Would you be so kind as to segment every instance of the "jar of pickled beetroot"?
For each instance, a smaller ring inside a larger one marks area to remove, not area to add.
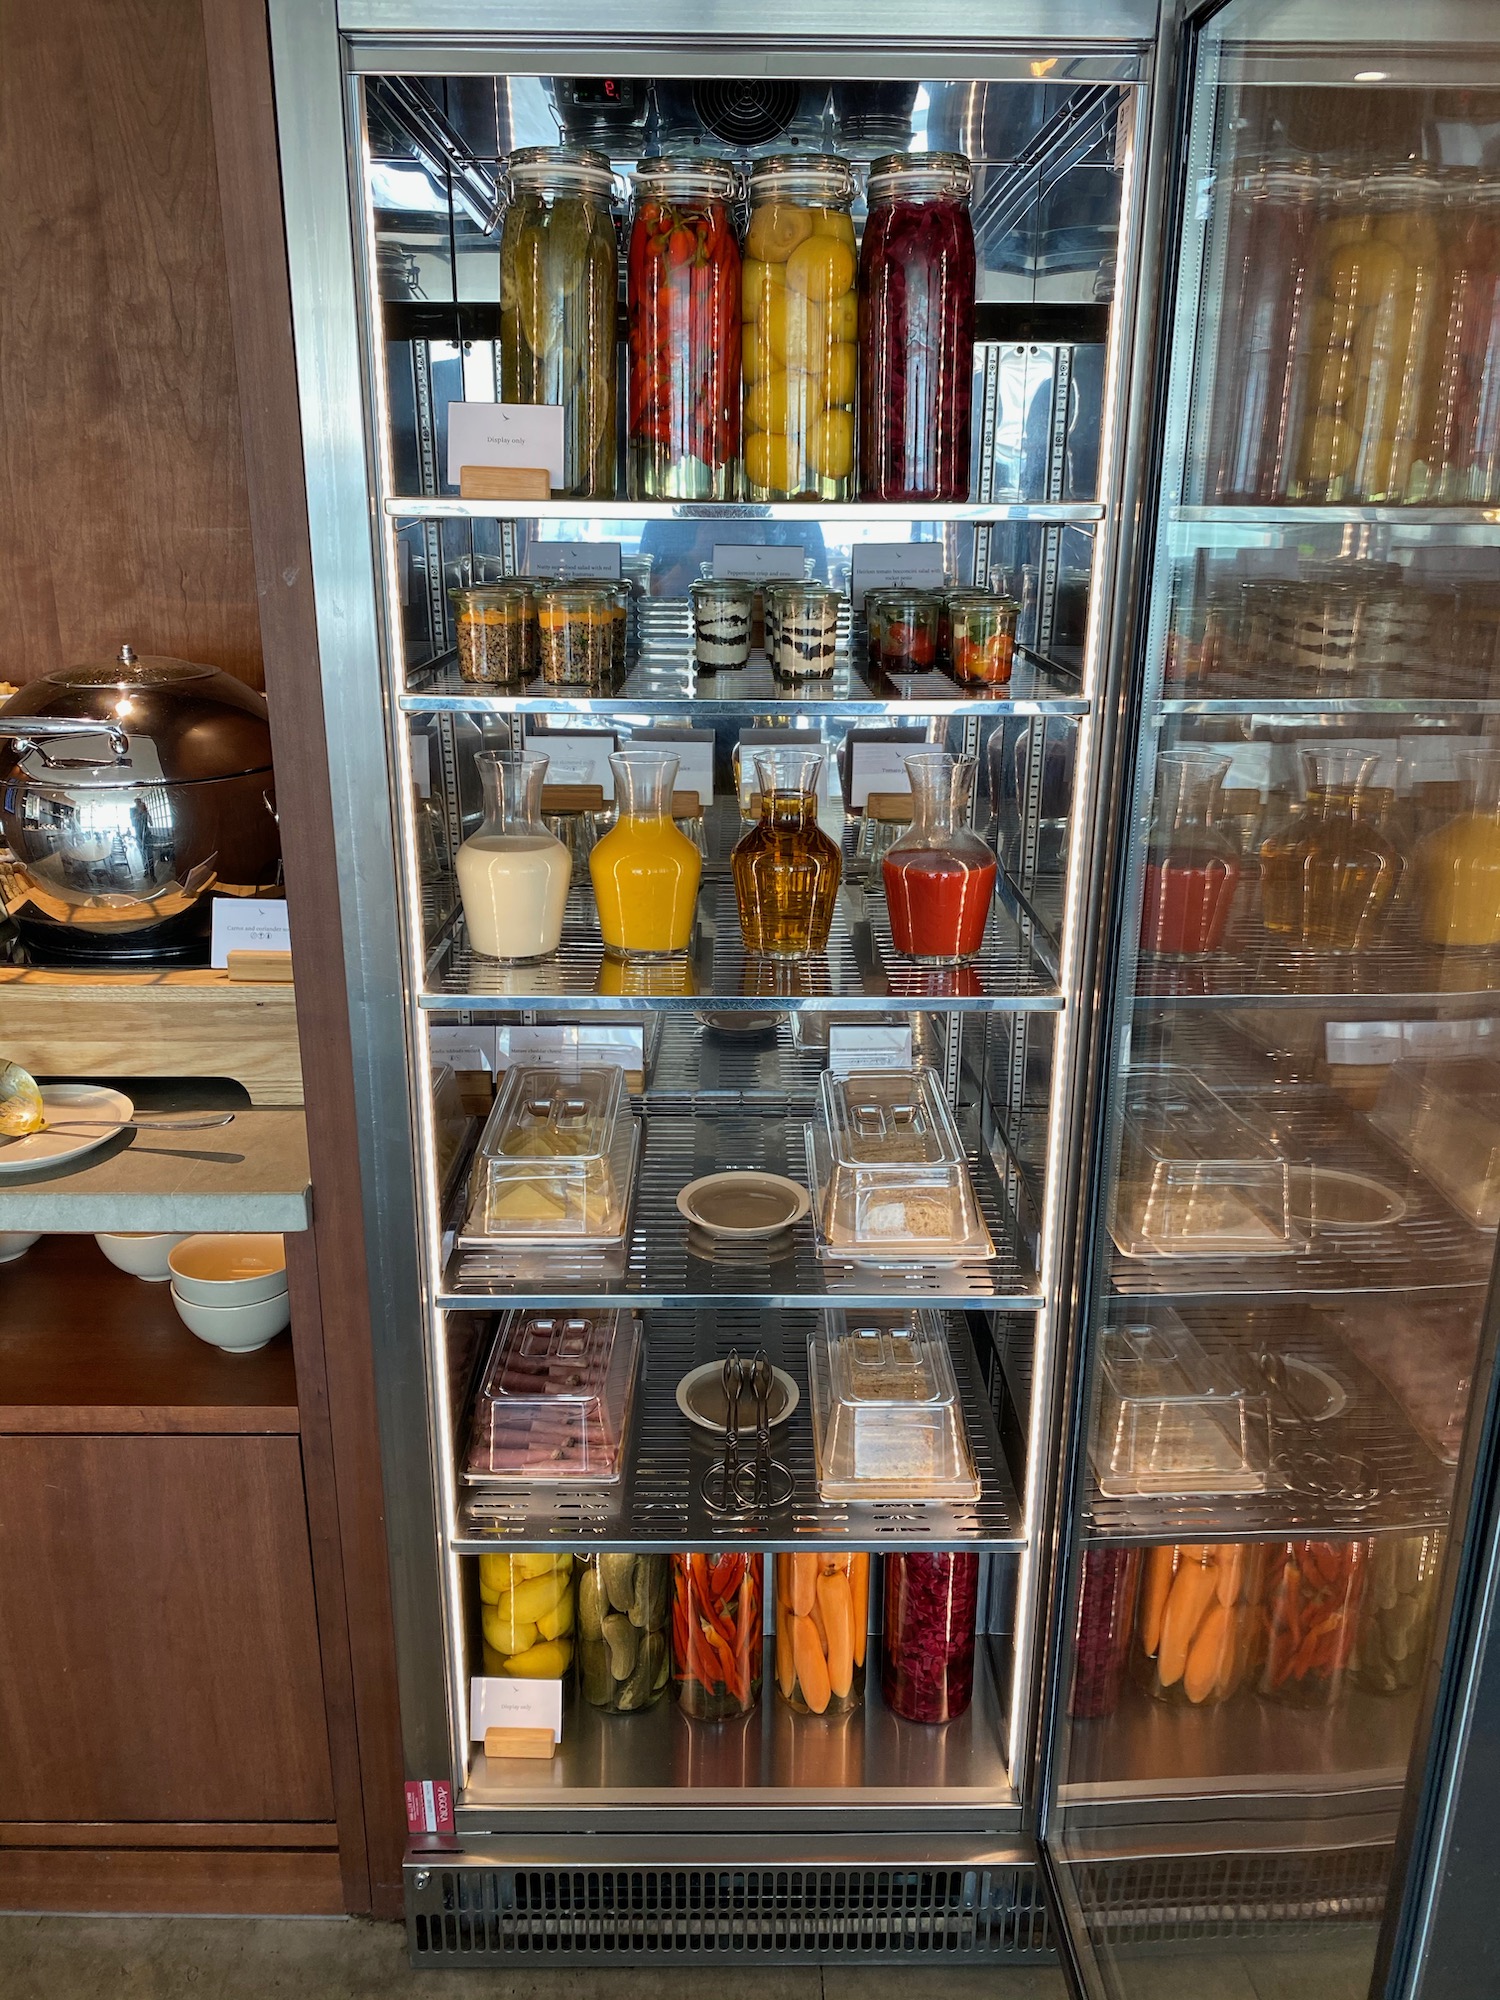
[[[630,497],[720,501],[736,497],[740,444],[740,315],[741,261],[730,209],[739,192],[739,176],[728,163],[708,158],[664,158],[642,161],[637,169],[628,261],[629,401],[628,460]]]
[[[911,1722],[945,1723],[966,1713],[973,1696],[979,1569],[979,1557],[971,1552],[925,1554],[892,1554],[885,1558],[884,1645],[881,1680],[885,1703],[896,1716]]]
[[[1119,1703],[1134,1624],[1140,1561],[1138,1548],[1091,1548],[1084,1553],[1075,1630],[1073,1678],[1067,1713],[1078,1720],[1112,1715]]]
[[[971,163],[960,153],[892,154],[873,161],[868,182],[868,215],[860,259],[861,487],[863,498],[881,501],[960,501],[968,497],[975,298],[975,246],[969,207]]]
[[[749,496],[754,500],[846,500],[853,496],[858,319],[856,238],[850,209],[856,186],[850,162],[836,155],[790,154],[763,158],[753,169],[749,182],[750,217],[745,240],[742,283],[743,453]]]

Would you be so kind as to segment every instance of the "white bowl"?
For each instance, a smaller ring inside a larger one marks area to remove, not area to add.
[[[240,1305],[205,1305],[184,1298],[173,1284],[172,1295],[175,1309],[186,1326],[202,1340],[227,1352],[246,1353],[260,1349],[288,1326],[290,1319],[290,1296],[285,1292],[271,1298]]]
[[[168,1261],[175,1291],[183,1298],[209,1307],[243,1306],[277,1297],[287,1291],[284,1244],[282,1235],[200,1234],[184,1238],[170,1253]]]
[[[187,1239],[184,1234],[120,1233],[96,1233],[95,1240],[107,1260],[119,1269],[148,1282],[163,1282],[171,1276],[167,1258],[174,1247]]]
[[[19,1259],[36,1242],[40,1239],[40,1233],[8,1232],[0,1232],[0,1265]]]

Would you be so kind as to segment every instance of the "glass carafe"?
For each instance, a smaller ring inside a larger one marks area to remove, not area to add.
[[[691,937],[702,859],[699,849],[672,821],[673,788],[679,760],[675,754],[643,748],[628,748],[610,756],[617,806],[616,823],[595,844],[588,860],[603,940],[609,953],[621,958],[653,958],[686,951]]]
[[[817,782],[823,759],[821,750],[788,746],[755,756],[759,818],[733,849],[732,867],[744,945],[748,953],[774,958],[799,959],[826,949],[841,872],[840,849],[818,824]]]
[[[898,952],[929,965],[965,963],[980,951],[997,879],[996,855],[968,823],[977,761],[936,747],[909,752],[903,757],[913,796],[913,823],[883,857],[882,870],[893,942]]]
[[[866,500],[955,502],[968,498],[975,297],[975,247],[969,204],[972,174],[968,158],[956,153],[898,154],[874,160],[868,180],[869,211],[860,259],[861,491]]]
[[[667,157],[641,161],[635,175],[635,204],[628,255],[629,399],[629,473],[631,497],[721,501],[736,498],[739,470],[741,261],[730,207],[739,190],[739,174],[726,162],[709,158]]]
[[[1262,920],[1268,933],[1299,946],[1352,952],[1367,948],[1378,938],[1405,864],[1399,851],[1370,816],[1378,757],[1358,748],[1333,747],[1302,752],[1307,791],[1304,807],[1261,843]]]
[[[1489,948],[1500,944],[1500,742],[1458,753],[1457,761],[1468,799],[1467,810],[1426,836],[1416,853],[1417,903],[1422,933],[1427,942],[1446,948]]]
[[[479,830],[460,845],[455,866],[471,949],[487,957],[513,961],[542,957],[556,950],[560,941],[572,865],[568,849],[546,829],[541,820],[541,795],[549,760],[544,754],[509,752],[480,752],[476,758],[484,793],[484,818]]]
[[[1176,750],[1163,753],[1158,760],[1155,818],[1147,849],[1141,932],[1141,949],[1160,955],[1179,957],[1201,956],[1219,950],[1242,870],[1233,841],[1216,825],[1229,759],[1207,751]]]

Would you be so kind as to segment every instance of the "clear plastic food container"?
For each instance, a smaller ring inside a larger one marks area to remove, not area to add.
[[[530,1484],[615,1482],[622,1474],[621,1454],[633,1395],[640,1335],[635,1315],[609,1310],[571,1312],[531,1309],[509,1312],[503,1318],[475,1400],[465,1476],[470,1483],[523,1481]]]
[[[809,1365],[819,1497],[826,1501],[974,1501],[981,1487],[968,1446],[957,1385],[942,1326],[934,1314],[919,1312],[832,1313],[809,1339]]]
[[[1390,1067],[1370,1117],[1373,1126],[1398,1147],[1469,1221],[1488,1230],[1500,1225],[1500,1063],[1478,1058],[1431,1061],[1402,1059]]]
[[[824,1240],[836,1252],[867,1251],[917,1258],[984,1258],[993,1255],[993,1246],[977,1204],[960,1138],[934,1075],[926,1070],[822,1075],[822,1139],[828,1158],[822,1212]]]
[[[1107,1327],[1101,1335],[1101,1393],[1091,1453],[1101,1492],[1108,1497],[1139,1495],[1183,1496],[1264,1491],[1269,1457],[1268,1419],[1265,1398],[1250,1395],[1204,1350],[1171,1309],[1163,1308],[1151,1318],[1136,1318]]]
[[[512,1241],[594,1243],[615,1241],[624,1233],[637,1129],[627,1110],[623,1071],[617,1066],[514,1065],[507,1073],[481,1138],[471,1181],[469,1214],[461,1241],[500,1236]]]
[[[1292,1173],[1288,1162],[1194,1073],[1180,1067],[1163,1066],[1138,1069],[1127,1079],[1120,1178],[1108,1221],[1117,1248],[1127,1256],[1230,1257],[1282,1255],[1307,1249],[1310,1238],[1294,1210]]]

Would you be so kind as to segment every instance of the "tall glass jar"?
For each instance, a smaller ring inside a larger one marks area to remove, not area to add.
[[[1416,1686],[1426,1666],[1436,1617],[1443,1563],[1444,1535],[1436,1532],[1380,1536],[1372,1542],[1356,1646],[1350,1662],[1353,1681],[1372,1693],[1392,1693]]]
[[[694,1553],[671,1556],[673,1587],[671,1646],[673,1692],[684,1714],[698,1720],[719,1720],[752,1712],[758,1699],[763,1674],[762,1645],[763,1557],[735,1552]]]
[[[1137,1620],[1137,1679],[1154,1698],[1200,1706],[1214,1705],[1234,1695],[1258,1662],[1262,1633],[1262,1553],[1255,1544],[1161,1544],[1146,1550]]]
[[[459,677],[468,684],[503,685],[522,680],[528,670],[530,649],[531,602],[529,588],[521,581],[458,588],[449,593],[455,609]]]
[[[752,169],[742,279],[745,474],[751,500],[847,500],[853,495],[858,320],[856,239],[850,211],[856,185],[849,161],[835,155],[789,154],[764,158]]]
[[[549,761],[546,755],[510,752],[479,752],[475,759],[483,787],[484,817],[480,828],[460,845],[456,860],[456,871],[470,947],[484,956],[511,961],[533,959],[554,952],[560,942],[573,863],[567,848],[541,822],[541,796]]]
[[[1424,418],[1422,463],[1408,498],[1443,503],[1480,503],[1500,498],[1500,184],[1492,176],[1450,175],[1444,198],[1445,274],[1439,361],[1429,372],[1430,392]]]
[[[486,1675],[529,1679],[566,1679],[573,1658],[576,1615],[575,1559],[572,1554],[495,1554],[478,1557],[483,1660]]]
[[[886,1704],[899,1718],[914,1722],[946,1723],[966,1713],[973,1696],[979,1569],[979,1558],[973,1552],[887,1555],[884,1562],[885,1604],[882,1691]]]
[[[1095,1719],[1113,1714],[1119,1704],[1134,1626],[1141,1557],[1138,1548],[1100,1547],[1084,1551],[1075,1634],[1073,1676],[1068,1705],[1068,1714],[1075,1719]]]
[[[608,952],[620,958],[653,958],[685,952],[691,937],[703,857],[695,843],[679,830],[672,818],[673,789],[679,760],[674,754],[646,748],[627,748],[610,756],[617,811],[616,823],[595,843],[588,859],[603,940]]]
[[[871,1558],[866,1553],[825,1553],[776,1555],[776,1673],[781,1698],[798,1713],[838,1713],[859,1707],[863,1701]]]
[[[1260,846],[1262,918],[1266,931],[1297,946],[1353,953],[1377,942],[1405,865],[1399,851],[1376,823],[1377,805],[1371,799],[1378,758],[1357,748],[1335,747],[1302,752],[1307,791],[1303,809],[1267,837]]]
[[[969,494],[971,393],[974,366],[975,244],[969,209],[971,170],[967,157],[956,153],[898,154],[874,160],[868,179],[868,215],[860,256],[860,461],[862,497],[878,501],[962,501]]]
[[[729,163],[708,158],[668,157],[642,161],[635,174],[635,201],[628,256],[629,398],[628,451],[630,496],[645,499],[728,500],[736,497],[740,451],[740,346],[741,262],[731,211],[740,179]]]
[[[760,817],[733,849],[732,868],[745,951],[768,958],[801,959],[826,950],[841,873],[841,850],[818,824],[818,777],[823,761],[822,750],[789,746],[759,753],[755,758]]]
[[[668,1631],[672,1589],[671,1564],[668,1555],[628,1554],[595,1554],[582,1559],[577,1570],[577,1654],[581,1689],[589,1704],[612,1713],[640,1712],[655,1706],[667,1693],[670,1674]]]
[[[1234,841],[1216,824],[1230,760],[1207,750],[1182,749],[1163,752],[1158,759],[1155,814],[1147,849],[1141,930],[1142,950],[1175,958],[1202,956],[1219,950],[1242,871]]]
[[[1456,760],[1466,790],[1467,809],[1426,836],[1415,855],[1416,897],[1422,933],[1427,942],[1443,948],[1492,948],[1500,943],[1500,742],[1458,752]]]
[[[903,757],[913,799],[913,822],[883,857],[882,872],[893,942],[898,952],[926,965],[963,964],[979,954],[999,872],[995,854],[968,823],[978,760],[933,747],[907,752]]]
[[[1368,1540],[1298,1540],[1267,1547],[1264,1600],[1265,1648],[1257,1691],[1267,1699],[1299,1706],[1330,1706],[1341,1694],[1351,1662],[1373,1544]]]
[[[501,240],[501,377],[503,401],[562,406],[564,438],[562,495],[576,497],[616,495],[616,334],[618,250],[610,204],[615,180],[605,155],[585,149],[562,146],[526,148],[512,153],[506,163],[510,191]]]

